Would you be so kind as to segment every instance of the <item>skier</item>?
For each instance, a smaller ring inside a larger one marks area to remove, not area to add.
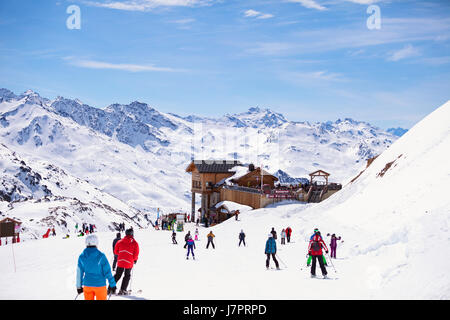
[[[313,234],[310,238],[311,241],[318,232],[319,234],[319,235],[321,238],[323,240],[321,236],[320,232],[318,228],[316,228],[315,227],[314,232]]]
[[[188,250],[186,259],[188,260],[189,258],[189,254],[191,251],[194,261],[195,259],[194,250],[192,250],[196,248],[195,243],[195,241],[191,239],[193,238],[190,235],[187,241],[187,246]]]
[[[235,220],[238,221],[238,216],[240,213],[239,209],[238,211],[237,209],[235,212]]]
[[[175,230],[173,230],[172,235],[172,240],[173,244],[177,244],[176,238],[176,234]]]
[[[327,278],[327,273],[323,259],[323,255],[322,248],[324,248],[326,252],[327,253],[328,253],[328,249],[325,244],[319,232],[316,232],[316,233],[310,241],[308,249],[308,254],[312,257],[311,276],[311,277],[315,277],[316,266],[316,262],[318,259],[322,274],[324,278]]]
[[[239,243],[239,247],[243,241],[244,246],[246,246],[245,241],[245,234],[242,229],[239,235],[239,241],[240,239]]]
[[[121,234],[120,232],[116,234],[116,238],[113,241],[112,247],[113,247],[114,260],[113,263],[112,270],[115,271],[117,263],[118,257],[118,255],[114,253],[115,247],[117,243],[117,242],[121,240]]]
[[[286,233],[285,229],[282,229],[281,234],[281,244],[284,245],[285,243]]]
[[[274,238],[272,233],[269,233],[268,238],[268,240],[266,241],[265,252],[266,256],[267,254],[266,265],[266,269],[269,269],[270,257],[271,255],[276,265],[277,270],[279,270],[279,264],[275,256],[276,254],[277,249],[276,246],[276,242]]]
[[[206,248],[208,249],[209,245],[210,243],[215,250],[215,246],[213,242],[213,239],[215,236],[211,230],[210,232],[207,236],[208,240]]]
[[[319,230],[317,228],[313,230],[315,233],[311,236],[310,241],[313,239],[316,234],[320,237],[321,240],[323,240],[323,239]],[[312,256],[310,254],[308,257],[307,263],[307,267],[309,267],[311,264],[312,260]],[[328,266],[326,259],[324,255],[322,255],[323,264],[326,266]]]
[[[274,229],[273,227],[271,233],[273,236],[274,240],[276,240],[277,239],[277,235],[275,230]]]
[[[189,239],[189,237],[191,237],[190,231],[188,231],[188,232],[185,236],[185,243],[184,248],[188,247],[187,246],[187,243]]]
[[[79,257],[77,267],[76,285],[78,294],[84,293],[85,300],[106,300],[107,296],[106,280],[108,280],[110,289],[108,291],[114,293],[116,289],[116,282],[111,272],[111,269],[105,254],[97,249],[98,243],[98,239],[96,235],[91,235],[86,237],[85,242],[87,247]]]
[[[341,240],[341,237],[336,237],[336,235],[332,233],[330,245],[331,251],[331,258],[332,258],[336,259],[336,255],[337,243],[338,240]]]
[[[116,273],[114,277],[116,282],[118,282],[122,276],[123,272],[125,274],[122,282],[120,291],[117,293],[120,295],[124,295],[128,294],[127,288],[130,278],[133,265],[137,263],[138,258],[139,254],[139,247],[138,243],[134,240],[134,232],[132,228],[126,230],[124,238],[117,242],[113,253],[118,255],[118,260],[117,269]]]
[[[78,233],[78,224],[77,222],[75,226],[76,230],[76,233]]]
[[[52,228],[52,236],[56,236],[56,232],[54,228]]]
[[[287,227],[286,232],[287,242],[290,243],[291,233],[292,235],[292,230],[288,225],[288,229]]]
[[[195,241],[196,241],[200,240],[198,239],[199,233],[198,228],[196,228],[195,233]]]

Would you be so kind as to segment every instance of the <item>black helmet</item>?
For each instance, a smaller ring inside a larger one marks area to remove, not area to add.
[[[126,230],[125,233],[127,236],[134,236],[134,230],[131,228],[130,228]]]

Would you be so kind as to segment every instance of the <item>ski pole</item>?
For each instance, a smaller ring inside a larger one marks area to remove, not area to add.
[[[332,264],[332,260],[329,256],[327,252],[326,253],[326,254],[329,260],[330,261],[333,268],[335,272],[336,274],[337,272],[335,268],[333,262]]]
[[[77,299],[80,294],[77,294],[77,295],[74,300],[78,300]]]
[[[287,269],[287,266],[280,257],[276,254],[276,257],[281,261],[279,262],[283,262],[282,263]]]

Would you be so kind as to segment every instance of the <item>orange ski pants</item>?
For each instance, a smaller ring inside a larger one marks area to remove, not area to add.
[[[83,289],[85,300],[107,300],[107,288],[106,286],[102,287],[90,287],[84,286]]]

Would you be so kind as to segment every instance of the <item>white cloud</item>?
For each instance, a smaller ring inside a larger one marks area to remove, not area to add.
[[[271,18],[274,16],[271,14],[267,14],[251,9],[248,10],[244,12],[245,17],[253,17],[257,19],[266,19]]]
[[[185,7],[191,7],[201,5],[206,5],[211,3],[215,0],[134,0],[114,1],[109,0],[105,1],[85,1],[86,4],[98,7],[120,10],[131,11],[147,11],[159,7],[172,7],[176,6]]]
[[[177,24],[184,25],[192,23],[196,21],[196,19],[190,18],[185,18],[187,19],[182,19],[170,21],[171,22]]]
[[[364,5],[368,5],[383,1],[384,0],[346,0],[347,2],[351,2]]]
[[[298,54],[302,53],[325,52],[346,49],[364,49],[370,52],[370,47],[378,46],[397,43],[413,43],[417,41],[436,41],[437,37],[444,36],[450,33],[450,18],[439,19],[433,18],[384,18],[382,24],[382,32],[374,32],[366,28],[365,24],[352,24],[339,27],[300,31],[288,35],[283,37],[282,41],[273,41],[250,43],[245,43],[244,53],[273,56]]]
[[[398,61],[407,58],[419,55],[420,53],[420,51],[416,48],[411,45],[408,45],[404,47],[403,48],[393,52],[390,55],[387,59],[390,61]]]
[[[322,85],[326,83],[335,82],[344,82],[348,81],[342,74],[338,73],[330,72],[326,70],[318,70],[320,71],[299,72],[295,71],[291,71],[279,72],[278,75],[282,80],[295,84],[304,86],[307,85]]]
[[[126,64],[116,64],[102,61],[90,60],[76,59],[72,57],[67,57],[63,59],[68,61],[71,65],[83,68],[94,69],[101,69],[118,70],[132,72],[178,72],[183,71],[177,69],[162,67],[157,67],[153,65]]]
[[[327,8],[321,5],[314,0],[286,0],[287,2],[291,2],[298,3],[307,8],[321,10],[319,11],[327,10]]]

